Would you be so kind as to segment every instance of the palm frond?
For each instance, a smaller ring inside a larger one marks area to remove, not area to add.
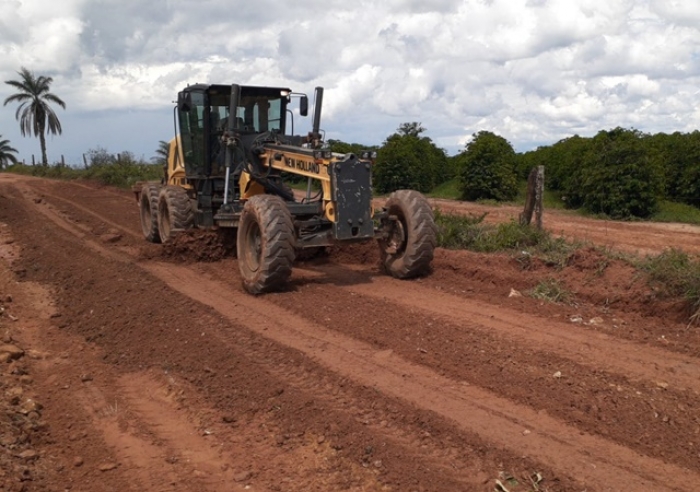
[[[58,117],[50,105],[51,102],[65,109],[66,105],[64,101],[49,90],[54,78],[42,75],[36,76],[24,66],[18,72],[19,80],[10,80],[5,83],[16,89],[16,93],[11,95],[4,100],[5,105],[11,102],[19,103],[15,116],[19,123],[22,136],[33,135],[39,137],[41,145],[43,164],[47,164],[45,140],[44,133],[61,134],[62,128]]]

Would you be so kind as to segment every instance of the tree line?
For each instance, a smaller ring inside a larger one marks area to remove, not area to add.
[[[475,133],[462,151],[450,157],[427,137],[420,135],[426,130],[418,123],[406,123],[384,141],[378,152],[373,178],[376,191],[383,194],[406,186],[426,193],[445,181],[456,179],[461,200],[489,199],[507,202],[515,198],[521,184],[534,166],[545,165],[546,187],[560,198],[568,208],[585,210],[618,219],[650,217],[657,211],[662,199],[700,207],[700,131],[649,134],[633,129],[617,128],[599,131],[594,137],[573,136],[528,152],[516,153],[511,144],[503,137],[487,131]]]
[[[403,124],[380,145],[368,146],[336,140],[327,141],[332,151],[343,153],[375,150],[378,156],[372,173],[375,192],[384,193],[406,188],[428,193],[443,183],[453,180],[457,182],[460,198],[466,200],[491,199],[501,201],[514,200],[520,185],[534,166],[546,166],[546,187],[558,195],[568,208],[581,208],[615,218],[649,217],[655,213],[662,199],[700,207],[700,131],[650,134],[633,129],[616,128],[599,132],[593,137],[573,136],[528,152],[517,153],[505,138],[488,131],[475,133],[462,151],[451,157],[426,135],[426,129],[418,122],[408,122]],[[39,137],[44,167],[48,165],[45,134],[62,134],[61,123],[51,104],[66,108],[65,102],[51,91],[52,78],[35,74],[22,66],[18,79],[5,81],[17,91],[5,99],[4,104],[17,103],[16,116],[22,135]],[[0,168],[17,163],[16,150],[0,134]],[[153,162],[162,164],[167,156],[167,142],[159,141]],[[90,150],[91,162],[105,160],[104,149]]]

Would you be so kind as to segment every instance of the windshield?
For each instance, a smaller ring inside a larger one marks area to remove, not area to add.
[[[186,171],[188,175],[206,175],[219,172],[225,159],[225,151],[221,138],[222,133],[229,127],[230,96],[231,86],[209,86],[208,88],[198,87],[188,91],[189,104],[178,109],[179,125]],[[284,134],[288,90],[259,87],[242,87],[238,105],[235,112],[234,128],[241,133],[261,133],[274,131]]]
[[[257,133],[271,131],[283,132],[282,115],[283,100],[281,96],[274,97],[251,95],[243,95],[240,99],[236,112],[235,128],[241,131]],[[228,126],[230,96],[226,94],[217,94],[210,97],[212,119],[214,128],[222,130]]]

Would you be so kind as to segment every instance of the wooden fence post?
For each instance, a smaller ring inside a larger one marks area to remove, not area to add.
[[[527,191],[525,205],[523,212],[519,215],[519,223],[522,225],[531,225],[533,214],[535,215],[536,227],[541,230],[542,224],[544,181],[544,166],[538,166],[531,170],[528,179]]]

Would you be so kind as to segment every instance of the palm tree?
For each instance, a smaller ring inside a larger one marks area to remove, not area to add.
[[[151,158],[151,161],[157,164],[166,165],[168,156],[170,143],[162,140],[159,141],[157,150],[155,152],[156,155]]]
[[[18,163],[17,159],[14,154],[18,151],[9,145],[9,140],[5,139],[5,140],[2,139],[2,135],[0,135],[0,169],[6,166]]]
[[[30,135],[39,136],[42,154],[42,164],[48,165],[46,149],[45,133],[62,134],[61,124],[59,120],[49,103],[55,103],[65,109],[66,105],[60,98],[50,92],[50,85],[53,81],[52,77],[36,76],[23,66],[19,72],[20,80],[12,80],[4,82],[16,88],[18,92],[6,98],[3,105],[6,105],[11,102],[16,102],[20,103],[15,115],[16,119],[20,122],[20,127],[22,136]]]

